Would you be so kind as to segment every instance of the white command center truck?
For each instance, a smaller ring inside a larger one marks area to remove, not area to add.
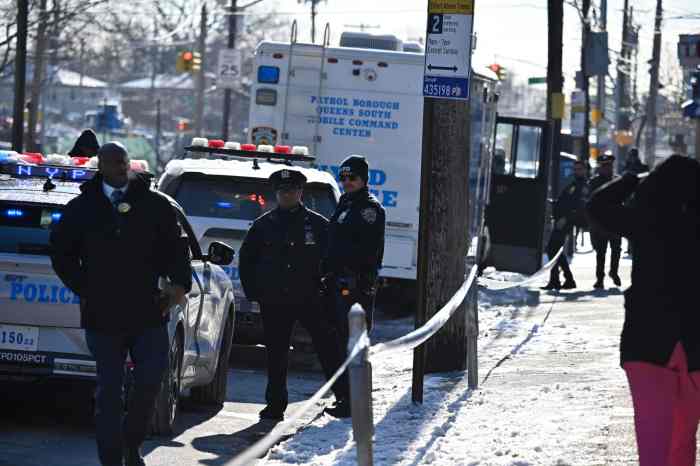
[[[390,36],[376,36],[368,34],[344,33],[339,47],[326,47],[310,44],[274,42],[260,42],[256,52],[255,82],[252,88],[248,140],[255,144],[306,145],[316,158],[318,167],[332,173],[337,179],[340,162],[350,154],[365,155],[370,163],[369,188],[386,210],[387,216],[384,262],[380,275],[383,279],[384,301],[403,307],[411,305],[415,299],[419,218],[420,174],[422,130],[424,54],[400,51],[402,42]],[[473,73],[472,86],[472,176],[479,171],[482,138],[483,112],[482,97],[485,87],[492,91],[496,78],[486,71],[486,75]]]

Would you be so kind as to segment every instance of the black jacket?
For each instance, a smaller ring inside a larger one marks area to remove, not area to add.
[[[697,275],[694,271],[700,261],[700,232],[697,206],[698,186],[698,162],[685,157],[673,156],[663,162],[640,184],[634,174],[627,174],[606,185],[594,193],[588,207],[590,216],[607,230],[630,238],[633,243],[632,285],[625,293],[625,321],[622,334],[621,347],[621,361],[643,361],[661,365],[666,365],[677,342],[682,342],[688,356],[690,370],[700,370],[700,316],[696,297]],[[622,205],[634,192],[636,201],[631,205]]]
[[[131,331],[162,325],[163,321],[158,306],[158,277],[167,277],[175,284],[179,284],[189,291],[191,287],[192,271],[186,241],[182,236],[174,208],[163,195],[150,189],[146,176],[131,174],[123,203],[128,206],[128,212],[119,213],[104,194],[102,178],[99,174],[81,186],[81,194],[67,204],[60,221],[51,233],[52,263],[57,274],[67,287],[81,297],[81,325],[85,328],[111,333]]]
[[[329,236],[329,245],[326,265],[327,271],[340,275],[350,272],[365,277],[370,276],[375,277],[382,265],[384,251],[385,211],[375,197],[366,188],[354,193],[346,193],[342,196],[335,212],[330,221]]]
[[[587,223],[585,219],[585,206],[590,194],[590,189],[588,185],[588,181],[585,179],[575,179],[564,189],[555,203],[553,210],[553,216],[555,220],[566,218],[569,225],[575,225],[581,227],[585,227]]]
[[[247,234],[240,249],[239,270],[242,287],[248,300],[262,302],[282,302],[317,299],[320,291],[321,267],[323,252],[327,248],[328,230],[328,221],[322,216],[302,205],[292,211],[284,211],[278,208],[271,211],[256,219]]]

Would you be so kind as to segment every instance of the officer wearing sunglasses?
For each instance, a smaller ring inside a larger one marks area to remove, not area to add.
[[[326,267],[327,274],[324,280],[328,291],[334,298],[334,308],[341,347],[345,352],[348,340],[348,314],[352,304],[360,303],[366,312],[368,330],[371,328],[377,277],[382,264],[384,249],[385,212],[379,201],[367,190],[369,167],[365,157],[353,155],[344,160],[340,167],[339,177],[344,191],[337,208],[330,221],[328,254],[326,260]],[[349,406],[343,406],[343,400],[339,400],[334,408],[328,410],[331,415],[349,410]]]

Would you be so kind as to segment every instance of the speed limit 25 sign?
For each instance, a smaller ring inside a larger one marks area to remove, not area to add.
[[[227,89],[231,89],[238,86],[241,76],[241,64],[242,60],[240,51],[235,49],[222,49],[219,53],[217,79],[217,87]]]

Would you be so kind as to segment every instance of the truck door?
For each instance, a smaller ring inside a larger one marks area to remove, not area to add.
[[[539,269],[542,262],[543,238],[548,180],[548,160],[547,156],[549,131],[547,121],[497,116],[494,146],[493,175],[490,203],[488,210],[488,223],[492,246],[489,262],[499,270],[531,274]]]

